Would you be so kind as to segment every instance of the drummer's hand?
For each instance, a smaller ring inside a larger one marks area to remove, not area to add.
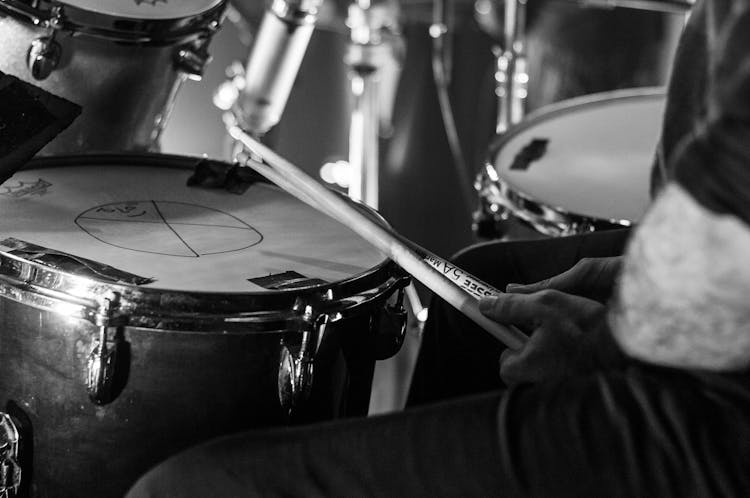
[[[598,327],[604,323],[605,306],[596,301],[554,290],[546,290],[531,294],[506,294],[493,298],[483,298],[479,305],[480,311],[486,316],[500,323],[518,326],[531,335],[529,340],[520,351],[506,350],[500,357],[500,376],[507,385],[556,379],[577,372],[584,371],[590,368],[589,353],[589,341],[583,341],[585,335],[599,333]]]
[[[528,294],[547,289],[552,289],[589,298],[603,303],[609,300],[613,292],[617,276],[620,270],[622,256],[614,257],[590,258],[582,258],[570,269],[560,274],[538,282],[526,285],[516,284],[508,284],[506,292],[511,293]]]

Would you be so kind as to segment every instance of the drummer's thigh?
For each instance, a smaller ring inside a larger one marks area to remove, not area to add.
[[[504,387],[498,375],[498,360],[504,346],[443,300],[436,297],[432,301],[422,337],[422,343],[413,375],[407,404],[411,406],[474,393],[478,393]],[[525,241],[501,241],[478,244],[459,252],[452,260],[461,268],[502,290],[509,283],[531,283],[560,273],[570,268],[581,258],[622,255],[630,230],[624,229],[568,237]]]
[[[501,290],[509,283],[529,283],[544,279],[561,273],[575,265],[581,259],[587,257],[609,257],[623,254],[626,243],[630,233],[630,229],[618,229],[571,236],[545,239],[514,241],[493,241],[470,246],[456,254],[452,259],[456,265]]]
[[[191,449],[171,458],[146,474],[128,494],[126,498],[237,497],[276,496],[334,497],[449,496],[496,496],[501,492],[497,469],[501,467],[496,422],[500,392],[383,416],[353,419],[304,427],[253,432],[224,437]]]

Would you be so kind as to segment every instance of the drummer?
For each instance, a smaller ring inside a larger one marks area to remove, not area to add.
[[[735,24],[746,26],[748,21],[739,15],[724,13],[731,6],[746,6],[746,0],[708,0],[695,6],[679,44],[669,85],[661,138],[652,172],[652,194],[656,194],[662,184],[671,179],[682,155],[680,151],[705,121],[727,114],[736,115],[743,120],[749,116],[750,97],[741,88],[747,74],[737,69],[744,54],[745,42]],[[630,230],[612,230],[586,235],[536,241],[522,241],[481,244],[462,251],[455,258],[456,264],[497,287],[514,294],[528,294],[547,289],[564,292],[567,314],[580,322],[596,315],[586,298],[605,305],[612,293]],[[438,298],[432,304],[407,404],[413,406],[455,396],[499,388],[525,374],[529,366],[478,329],[468,320]],[[524,301],[529,313],[543,314],[549,311],[530,298]],[[713,21],[706,10],[716,10],[723,16]],[[500,354],[505,354],[500,367],[501,378],[496,375]],[[706,32],[722,36],[706,40]],[[707,88],[713,89],[710,98],[706,97]],[[724,167],[722,162],[714,167]]]
[[[708,0],[696,6],[683,38],[670,90],[663,145],[669,179],[630,242],[620,273],[612,260],[583,264],[561,277],[480,303],[484,313],[498,321],[518,325],[534,333],[523,351],[504,355],[502,371],[511,388],[412,409],[399,414],[308,427],[242,434],[217,440],[173,457],[140,480],[128,496],[583,496],[745,496],[750,490],[750,313],[746,300],[750,287],[750,268],[743,262],[750,249],[750,70],[750,2],[746,0]],[[603,304],[613,272],[620,275],[612,308]],[[470,345],[453,353],[452,358],[475,357]],[[529,292],[543,287],[560,287],[566,291]],[[586,288],[586,297],[568,292]]]

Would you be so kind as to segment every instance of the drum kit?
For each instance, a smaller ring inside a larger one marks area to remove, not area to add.
[[[375,361],[395,354],[404,334],[403,290],[409,280],[406,274],[350,230],[309,208],[256,175],[242,185],[242,195],[188,181],[201,169],[221,172],[230,165],[212,160],[154,153],[177,89],[184,79],[200,75],[209,58],[208,44],[220,25],[226,4],[220,0],[163,1],[76,0],[63,2],[1,0],[0,11],[1,69],[83,106],[79,120],[46,146],[37,158],[1,186],[0,203],[4,212],[0,256],[0,314],[4,318],[0,344],[0,496],[122,496],[139,475],[169,455],[212,437],[248,429],[366,414]],[[372,210],[367,213],[378,223],[385,224]]]
[[[375,361],[395,355],[403,342],[406,316],[403,304],[409,276],[349,228],[315,211],[258,175],[244,175],[228,189],[226,179],[237,172],[230,164],[209,159],[155,153],[180,86],[188,78],[200,78],[210,59],[209,46],[227,11],[226,0],[0,0],[0,69],[83,106],[81,117],[40,151],[40,155],[0,187],[0,317],[0,496],[121,496],[143,472],[166,457],[209,438],[247,429],[367,414]],[[479,181],[481,210],[496,217],[511,213],[546,234],[560,235],[637,222],[647,201],[647,169],[632,174],[632,165],[648,162],[664,100],[660,91],[643,89],[570,101],[521,119],[517,111],[507,113],[508,125],[497,138]],[[371,66],[381,64],[382,46],[373,40],[390,28],[387,19],[357,1],[352,18],[362,20],[348,61],[357,74],[351,83],[361,90],[371,85]],[[360,164],[360,176],[377,175],[377,138],[372,93],[363,92],[355,108],[362,119],[351,160]],[[503,54],[507,81],[519,81],[519,51]],[[372,177],[357,181],[354,198],[378,199]],[[387,228],[387,222],[368,206],[346,200],[376,224]],[[253,114],[242,106],[264,104],[261,99],[230,106],[239,122]],[[614,181],[621,189],[617,195],[582,195],[609,191],[601,186]],[[532,145],[541,143],[533,157],[520,166]],[[500,99],[517,98],[518,90],[498,93]],[[624,130],[619,124],[626,117],[633,125]],[[197,177],[210,170],[208,182]]]
[[[474,230],[480,236],[495,238],[501,235],[495,228],[509,218],[519,220],[545,236],[564,236],[604,229],[630,226],[640,220],[650,201],[650,177],[665,105],[665,95],[662,88],[637,88],[587,95],[547,105],[526,117],[524,103],[530,76],[526,70],[524,18],[527,0],[509,0],[505,4],[504,48],[496,53],[497,136],[490,146],[487,159],[474,184],[479,196],[479,208],[475,214]],[[693,2],[678,0],[594,0],[581,3],[596,7],[623,7],[678,15],[678,22],[689,14]]]

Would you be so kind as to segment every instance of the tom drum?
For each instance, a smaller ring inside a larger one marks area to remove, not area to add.
[[[478,181],[482,211],[498,217],[508,213],[526,222],[543,234],[554,236],[576,234],[609,227],[628,226],[640,220],[649,204],[649,184],[665,102],[664,91],[659,88],[643,88],[602,93],[566,101],[543,108],[498,138],[491,148],[489,159]]]
[[[76,156],[38,159],[0,187],[0,365],[0,458],[6,489],[21,487],[35,496],[122,496],[139,475],[167,456],[209,438],[251,428],[367,414],[374,361],[396,353],[403,335],[405,313],[400,303],[407,276],[352,232],[259,178],[243,195],[185,184],[199,158],[148,154],[140,155]]]
[[[186,76],[200,76],[209,58],[207,48],[211,37],[219,27],[226,0],[182,0],[175,2],[160,0],[54,0],[0,0],[0,70],[32,83],[82,106],[82,115],[40,152],[45,155],[125,150],[157,150],[160,133],[166,122],[169,110],[180,84]]]

